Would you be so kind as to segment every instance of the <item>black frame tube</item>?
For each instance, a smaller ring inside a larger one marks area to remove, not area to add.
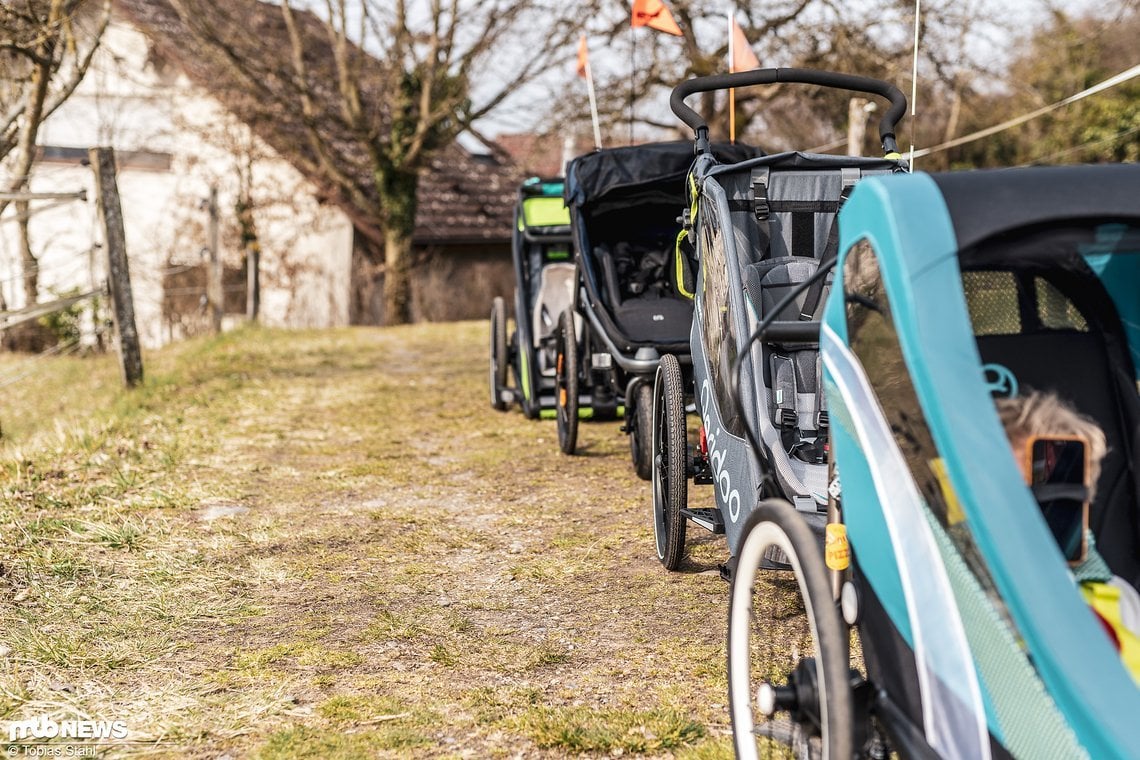
[[[788,68],[775,68],[706,76],[683,81],[673,89],[670,99],[670,106],[675,115],[695,131],[698,154],[709,152],[708,126],[703,117],[683,102],[686,98],[695,93],[768,84],[785,83],[816,85],[877,95],[889,100],[890,106],[879,122],[879,134],[884,152],[888,154],[899,152],[894,129],[905,114],[907,103],[905,95],[892,84],[873,78],[812,69]]]

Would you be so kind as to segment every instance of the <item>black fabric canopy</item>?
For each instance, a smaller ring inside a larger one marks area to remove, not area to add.
[[[577,157],[568,165],[565,198],[567,205],[583,206],[617,190],[649,184],[659,181],[681,180],[696,158],[692,141],[672,141],[600,150]],[[748,145],[719,143],[713,145],[713,151],[719,161],[733,163],[764,155],[762,150]]]
[[[1043,223],[1095,219],[1140,217],[1140,165],[1132,164],[996,169],[930,174],[942,194],[951,218],[959,248],[967,248],[1000,233]]]

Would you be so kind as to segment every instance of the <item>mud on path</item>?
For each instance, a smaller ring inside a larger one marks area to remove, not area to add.
[[[582,424],[578,457],[559,454],[554,423],[491,410],[488,401],[485,323],[299,333],[249,330],[154,357],[148,388],[110,413],[6,450],[0,524],[7,524],[0,594],[10,600],[0,633],[0,720],[47,715],[124,720],[137,744],[109,749],[109,754],[221,757],[383,756],[528,757],[642,753],[657,756],[728,757],[724,645],[727,587],[714,570],[727,554],[722,540],[697,536],[686,573],[667,574],[654,556],[647,483],[635,478],[619,422]]]

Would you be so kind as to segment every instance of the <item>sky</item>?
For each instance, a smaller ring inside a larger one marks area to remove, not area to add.
[[[575,75],[575,49],[566,49],[562,66],[555,66],[537,80],[521,88],[500,108],[477,125],[481,133],[491,137],[504,133],[546,130],[550,128],[547,101],[581,89],[584,94],[585,83]],[[621,79],[630,66],[628,43],[620,38],[612,49],[606,49],[599,38],[591,40],[591,63],[598,83]],[[1034,18],[1043,18],[1042,0],[1008,0],[1003,6],[1003,17],[1016,19],[1016,28],[1024,30],[1032,27]],[[1015,48],[1000,44],[1000,40],[987,39],[978,41],[970,57],[999,71]],[[475,98],[477,102],[502,83],[495,78],[509,72],[512,55],[508,53],[500,58],[508,63],[497,72],[488,72],[486,84],[476,83]],[[1054,6],[1074,15],[1104,6],[1091,0],[1062,0]],[[318,15],[327,16],[324,0],[294,0],[295,6],[308,8]],[[913,14],[898,17],[899,34],[908,40],[913,34]],[[421,11],[426,19],[428,0],[408,0],[411,12]],[[661,109],[666,108],[665,93],[660,93],[643,107]],[[631,30],[629,34],[639,34],[639,44],[654,32],[645,29]],[[535,44],[533,40],[518,41],[518,55],[526,55],[527,45]],[[895,83],[910,97],[911,84],[909,80]],[[984,0],[955,0],[964,6],[976,5]],[[600,25],[599,19],[585,21],[584,28]],[[922,99],[922,73],[920,69],[918,106]],[[925,0],[924,7],[932,7],[933,0]],[[656,44],[673,44],[671,40],[665,39]],[[364,0],[356,0],[348,5],[358,5]],[[701,33],[701,37],[707,37],[712,31]],[[586,129],[581,122],[575,128]]]

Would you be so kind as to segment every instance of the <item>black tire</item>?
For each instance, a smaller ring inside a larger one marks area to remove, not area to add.
[[[489,382],[492,408],[499,411],[506,410],[509,404],[504,398],[503,392],[506,388],[508,372],[505,305],[502,297],[494,297],[490,319],[490,378]]]
[[[578,425],[578,348],[575,331],[573,310],[566,310],[560,316],[557,332],[556,367],[556,401],[558,437],[561,451],[569,455],[574,453],[576,448]]]
[[[627,424],[629,432],[631,458],[637,476],[643,480],[651,480],[653,459],[652,433],[653,427],[653,387],[649,382],[638,384],[632,400],[634,407],[632,414],[627,414]]]
[[[796,758],[808,757],[832,760],[851,757],[854,750],[853,723],[853,697],[850,682],[848,631],[831,596],[828,575],[817,537],[791,505],[779,499],[761,501],[744,522],[730,594],[727,658],[730,705],[736,757],[750,760],[759,756],[758,742],[788,744]],[[801,686],[814,675],[816,698],[796,705],[787,678],[794,670]],[[762,570],[761,563],[766,559],[789,567],[795,583],[791,583],[787,571]],[[776,712],[766,714],[757,703],[764,698]]]
[[[687,436],[685,419],[683,381],[679,362],[675,356],[667,354],[660,360],[655,379],[652,408],[651,439],[653,458],[651,466],[654,530],[658,558],[668,570],[675,570],[681,565],[685,545],[686,519],[681,513],[687,506]]]

